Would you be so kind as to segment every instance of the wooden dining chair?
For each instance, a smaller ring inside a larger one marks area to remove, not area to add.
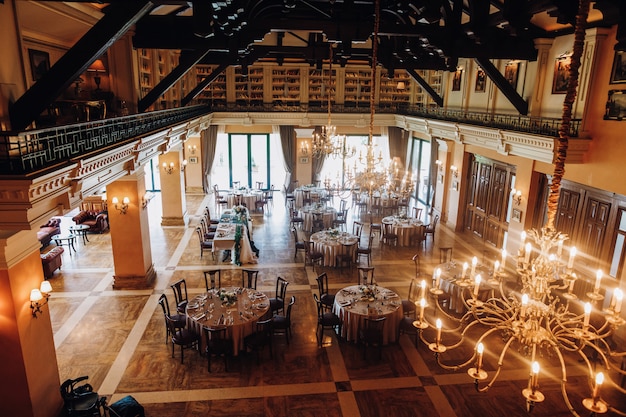
[[[199,344],[199,335],[189,327],[181,328],[177,327],[177,321],[166,315],[166,322],[171,335],[172,349],[172,357],[174,357],[175,349],[176,345],[180,346],[181,352],[181,364],[184,363],[184,349],[193,348],[197,349]]]
[[[319,299],[325,309],[331,309],[334,303],[335,295],[329,292],[328,282],[328,278],[327,273],[323,272],[325,273],[320,274],[316,279],[318,285]]]
[[[420,257],[417,253],[413,255],[412,260],[414,264],[415,268],[415,277],[417,278],[419,276],[421,271],[420,270]]]
[[[208,372],[212,373],[211,364],[211,360],[212,356],[222,356],[224,360],[225,371],[228,372],[228,363],[229,359],[233,354],[233,340],[227,337],[227,328],[223,326],[217,327],[209,327],[203,326],[204,337],[205,341],[205,354],[207,358],[208,366]]]
[[[453,248],[451,247],[440,247],[439,250],[440,253],[439,258],[439,262],[440,264],[445,263],[452,261],[452,252]]]
[[[372,267],[368,266],[369,267],[359,267],[357,268],[358,274],[357,273],[358,279],[358,285],[374,285],[374,269],[376,268]]]
[[[178,328],[182,328],[186,327],[187,319],[186,314],[176,314],[172,315],[170,312],[169,303],[167,298],[165,294],[161,294],[158,302],[161,307],[163,311],[165,322],[166,333],[166,337],[165,342],[167,343],[171,334],[170,326],[168,324],[166,317],[170,317],[175,323],[174,327]]]
[[[355,256],[356,258],[356,262],[359,263],[361,255],[362,256],[366,256],[367,258],[367,265],[370,266],[371,260],[372,249],[373,241],[373,236],[374,235],[370,234],[367,241],[369,243],[365,246],[360,246],[360,245],[357,247]]]
[[[197,227],[196,230],[197,235],[198,235],[201,254],[201,258],[202,260],[204,250],[208,250],[211,251],[212,259],[215,260],[215,256],[213,250],[213,240],[211,239],[207,239],[201,227]]]
[[[316,294],[314,292],[313,297],[316,303],[318,316],[316,332],[316,336],[318,340],[318,346],[322,348],[323,340],[324,330],[334,330],[337,334],[341,334],[342,321],[341,321],[340,317],[331,311],[326,310],[326,309]]]
[[[393,224],[389,223],[384,223],[383,226],[383,230],[382,237],[383,243],[389,245],[393,242],[394,246],[397,246],[398,238],[398,234],[394,233]]]
[[[292,295],[287,308],[286,314],[282,315],[276,314],[272,317],[272,325],[273,335],[284,333],[285,335],[287,344],[291,343],[290,342],[291,332],[291,314],[292,308],[296,301],[296,297]]]
[[[214,269],[212,270],[204,271],[205,285],[207,292],[211,289],[221,288],[221,269]]]
[[[177,312],[181,313],[185,313],[186,308],[188,301],[188,296],[186,283],[185,279],[181,279],[170,285],[173,291],[177,308]]]
[[[307,265],[311,265],[313,269],[313,272],[315,272],[315,264],[322,266],[324,259],[324,255],[322,252],[315,250],[315,246],[313,241],[306,241],[305,244],[305,260],[304,264],[305,270]]]
[[[257,289],[258,270],[242,269],[242,287],[244,288]]]
[[[414,207],[413,208],[413,218],[420,220],[421,220],[421,215],[423,210],[422,208]]]
[[[379,359],[382,357],[382,348],[384,341],[384,329],[386,321],[386,317],[365,317],[363,325],[359,330],[359,341],[363,347],[363,359],[367,359],[367,349],[373,347],[377,347]]]
[[[302,240],[300,240],[298,232],[296,228],[291,228],[294,238],[294,261],[297,257],[298,251],[302,251],[306,253],[306,242]]]
[[[258,321],[255,326],[255,332],[244,337],[244,344],[246,351],[250,350],[256,352],[256,358],[257,364],[260,364],[260,352],[264,350],[265,346],[269,346],[270,358],[273,358],[272,339],[272,318],[262,321]]]
[[[283,278],[278,276],[276,283],[275,294],[269,301],[270,303],[270,310],[272,314],[284,313],[284,306],[286,295],[287,288],[290,283]]]
[[[403,314],[406,316],[411,316],[415,317],[416,311],[416,302],[418,302],[419,292],[421,288],[417,278],[412,278],[410,284],[407,299],[402,300]]]

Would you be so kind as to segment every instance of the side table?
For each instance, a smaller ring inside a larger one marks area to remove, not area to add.
[[[74,244],[75,238],[76,240],[76,235],[70,233],[68,234],[61,234],[53,235],[51,239],[55,241],[56,245],[61,247],[63,246],[67,246],[69,250],[68,250],[71,256],[72,254],[72,249],[75,253],[76,251]]]
[[[89,241],[87,237],[87,231],[90,227],[90,226],[82,224],[77,224],[79,225],[74,225],[69,227],[68,230],[73,233],[82,237],[83,243],[84,244],[85,244]]]

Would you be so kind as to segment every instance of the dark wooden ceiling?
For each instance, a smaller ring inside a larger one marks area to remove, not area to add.
[[[491,59],[536,60],[535,38],[550,38],[572,32],[578,5],[577,0],[417,0],[413,1],[369,0],[268,0],[255,1],[235,0],[218,1],[140,0],[112,0],[98,3],[105,15],[48,73],[16,102],[19,118],[12,112],[13,128],[25,128],[46,105],[40,101],[52,101],[119,37],[134,25],[133,45],[138,48],[172,49],[181,50],[181,64],[168,82],[174,81],[197,63],[216,64],[222,68],[233,65],[247,66],[259,62],[299,62],[319,66],[329,58],[331,44],[333,61],[339,65],[371,63],[371,45],[377,6],[379,21],[377,62],[391,72],[399,68],[411,71],[420,69],[455,70],[459,58],[474,59],[484,67]],[[587,26],[609,27],[618,24],[616,49],[626,50],[626,0],[597,0],[593,2]],[[169,86],[161,86],[153,95],[157,97]]]

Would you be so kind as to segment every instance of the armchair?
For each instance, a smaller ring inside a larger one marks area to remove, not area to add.
[[[86,211],[81,211],[75,216],[71,219],[77,224],[83,224],[91,226],[88,230],[89,232],[98,233],[103,233],[109,227],[108,220],[108,215],[106,212]]]

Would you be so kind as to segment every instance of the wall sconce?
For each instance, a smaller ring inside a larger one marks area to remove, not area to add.
[[[128,197],[124,197],[122,201],[122,204],[119,204],[119,201],[117,197],[113,197],[112,200],[113,206],[114,204],[115,209],[119,210],[121,214],[126,214],[127,210],[129,206],[129,199]]]
[[[141,204],[142,208],[145,209],[150,202],[154,197],[154,194],[150,192],[148,192],[142,197]]]
[[[307,141],[302,141],[301,143],[301,147],[300,151],[302,156],[308,156],[309,150],[309,145]]]
[[[46,280],[42,281],[39,289],[35,289],[31,290],[30,297],[31,307],[33,317],[37,319],[37,313],[42,313],[41,307],[48,303],[48,299],[52,290],[50,282]]]
[[[190,144],[187,149],[188,149],[188,151],[191,155],[195,155],[197,150],[197,146],[195,145],[191,146]]]
[[[450,168],[451,174],[452,174],[454,178],[458,178],[458,169],[455,165],[451,165]]]
[[[442,161],[437,159],[435,162],[435,163],[437,166],[439,172],[441,172],[443,168],[442,167],[443,163]]]
[[[181,167],[181,172],[184,172],[188,163],[187,159],[183,159]]]
[[[169,165],[165,162],[162,165],[163,170],[168,174],[172,174],[174,172],[174,168],[175,166],[174,162],[170,162]]]
[[[511,191],[511,196],[512,200],[516,205],[520,205],[521,203],[522,196],[522,192],[513,188]]]
[[[90,67],[88,67],[87,72],[90,72],[95,74],[93,78],[96,85],[96,91],[100,91],[101,77],[99,74],[104,73],[107,71],[102,60],[101,59],[97,59],[92,63]]]

